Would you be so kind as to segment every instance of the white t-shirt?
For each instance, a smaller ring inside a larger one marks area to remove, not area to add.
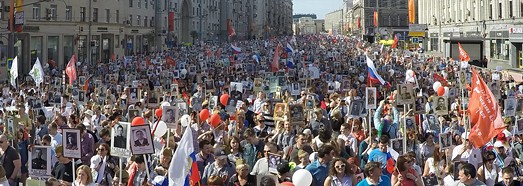
[[[465,161],[474,165],[477,170],[479,164],[482,160],[482,157],[481,152],[479,149],[473,148],[469,150],[466,150],[462,155],[461,153],[461,158],[458,160]],[[454,160],[457,156],[459,156],[461,152],[465,146],[462,144],[455,147],[452,152],[452,158],[450,159]]]

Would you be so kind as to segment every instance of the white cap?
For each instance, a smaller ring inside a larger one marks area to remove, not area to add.
[[[470,132],[464,132],[466,133],[462,133],[461,136],[462,139],[468,139],[469,133]]]
[[[312,133],[313,132],[309,129],[305,129],[305,131],[304,129],[302,133],[307,135],[311,135]]]
[[[494,146],[495,148],[504,147],[503,143],[500,141],[496,141],[494,144]]]

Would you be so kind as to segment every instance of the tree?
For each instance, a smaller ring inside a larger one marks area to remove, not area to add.
[[[196,31],[191,31],[190,33],[190,37],[191,35],[193,42],[192,40],[193,45],[195,42],[195,38],[199,37],[198,36],[198,32]]]

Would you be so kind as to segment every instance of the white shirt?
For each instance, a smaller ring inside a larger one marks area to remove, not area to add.
[[[269,170],[269,163],[266,157],[263,158],[259,159],[255,164],[250,174],[253,175],[269,175],[271,174]]]
[[[479,164],[482,160],[482,157],[481,152],[479,149],[473,148],[469,150],[466,150],[462,155],[461,153],[461,158],[458,160],[465,161],[474,165],[477,170]],[[462,144],[455,147],[452,152],[452,158],[450,159],[454,160],[457,156],[459,156],[461,152],[465,146]]]
[[[54,136],[50,135],[51,137],[51,141],[50,146],[51,144],[52,149],[55,149],[55,147],[62,144],[62,135],[59,133],[58,133]]]
[[[97,114],[94,114],[96,115],[92,116],[91,122],[93,126],[97,127],[100,126],[100,125],[102,121],[106,120],[106,116],[102,114],[101,113],[99,118]]]

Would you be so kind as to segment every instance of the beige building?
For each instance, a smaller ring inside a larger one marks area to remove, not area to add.
[[[294,23],[295,27],[294,33],[297,35],[304,35],[311,34],[315,34],[317,29],[316,30],[316,25],[314,20],[310,17],[302,17],[301,19],[300,17],[296,23]]]
[[[523,68],[523,26],[522,22],[523,18],[523,0],[465,0],[456,2],[449,0],[419,0],[417,6],[419,7],[417,11],[419,19],[419,24],[426,24],[428,27],[426,43],[428,50],[439,51],[442,55],[458,59],[459,54],[457,44],[459,42],[471,57],[471,60],[481,60],[485,55],[489,60],[489,67],[501,66],[504,68]]]
[[[333,34],[343,34],[343,13],[343,9],[341,9],[325,14],[325,28],[328,33]]]

